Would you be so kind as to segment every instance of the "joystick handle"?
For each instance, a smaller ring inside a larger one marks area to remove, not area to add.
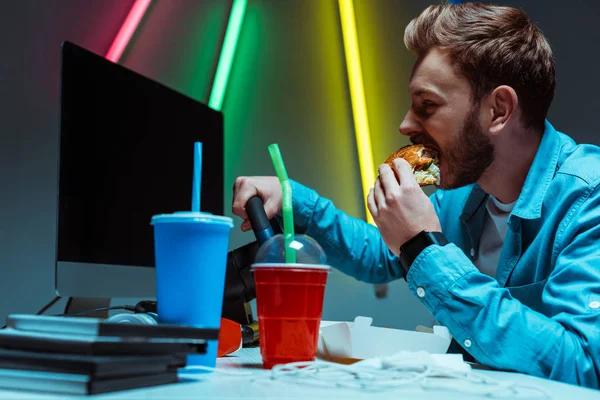
[[[260,245],[261,245],[275,235],[273,229],[264,209],[264,205],[262,199],[258,196],[254,196],[248,200],[246,207],[246,211],[256,238]]]

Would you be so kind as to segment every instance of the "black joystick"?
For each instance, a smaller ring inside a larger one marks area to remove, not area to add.
[[[254,261],[260,246],[270,238],[282,231],[275,219],[270,221],[265,212],[262,199],[258,196],[254,196],[246,203],[246,211],[257,240],[229,252],[227,262],[222,313],[222,317],[235,321],[243,325],[248,325],[254,322],[249,302],[256,298],[256,294],[253,276],[250,268]]]
[[[274,235],[273,229],[264,209],[264,205],[262,199],[258,196],[254,196],[248,200],[245,208],[256,238],[260,245],[261,245]]]

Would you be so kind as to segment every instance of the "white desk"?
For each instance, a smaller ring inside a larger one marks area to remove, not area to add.
[[[137,399],[160,400],[195,399],[241,399],[245,400],[269,398],[286,399],[330,399],[334,398],[347,399],[432,399],[439,400],[478,399],[482,397],[444,391],[423,390],[418,388],[395,390],[377,393],[367,393],[345,389],[331,389],[310,387],[300,384],[294,384],[271,381],[250,382],[249,377],[232,377],[216,373],[195,375],[190,381],[190,375],[185,375],[186,382],[149,388],[91,396],[75,396],[53,395],[31,392],[0,391],[0,399],[60,399],[128,400]],[[490,371],[477,371],[499,380],[518,382],[523,384],[539,386],[551,393],[553,399],[583,399],[587,400],[600,399],[600,391],[591,390],[575,386],[518,374]],[[269,371],[263,370],[258,347],[250,349],[243,349],[232,355],[218,360],[218,368],[226,368],[241,371],[250,371],[258,375],[268,375]]]

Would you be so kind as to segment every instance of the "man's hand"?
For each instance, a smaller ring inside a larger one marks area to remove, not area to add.
[[[387,246],[394,254],[399,255],[400,251],[400,246],[425,229],[432,231],[441,231],[440,223],[431,201],[421,189],[414,176],[410,165],[403,159],[395,159],[393,171],[386,163],[379,167],[379,176],[374,187],[367,197],[369,210],[374,219]]]
[[[232,213],[244,219],[244,221],[241,226],[242,231],[247,231],[251,229],[251,225],[245,208],[246,204],[250,198],[258,195],[263,201],[266,214],[269,219],[273,218],[282,209],[282,195],[281,186],[277,177],[238,177],[234,183],[233,192],[233,196]]]

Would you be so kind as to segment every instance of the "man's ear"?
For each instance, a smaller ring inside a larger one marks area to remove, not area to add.
[[[490,112],[490,121],[489,130],[490,134],[495,135],[500,133],[515,114],[518,106],[518,97],[515,91],[512,87],[505,85],[500,85],[488,97],[488,104]]]

